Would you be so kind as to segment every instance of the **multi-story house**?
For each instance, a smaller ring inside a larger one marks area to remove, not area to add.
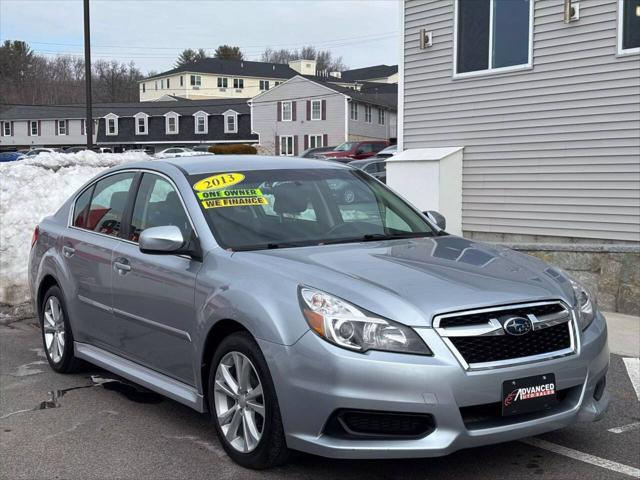
[[[316,74],[316,60],[299,60],[288,63],[290,65],[240,60],[229,60],[213,58],[208,58],[201,61],[176,68],[139,81],[140,101],[152,101],[160,99],[168,94],[188,99],[225,98],[249,98],[269,89],[300,73],[309,74]]]
[[[399,146],[404,149],[463,147],[462,226],[465,236],[490,240],[559,242],[640,241],[640,0],[515,0],[404,0],[403,5],[403,35],[400,70],[400,117]]]
[[[84,106],[72,105],[57,105],[55,106],[13,106],[4,110],[0,111],[0,150],[12,150],[43,146],[58,147],[86,144],[85,118],[83,118],[85,111]]]
[[[263,147],[277,155],[296,155],[309,148],[338,145],[346,141],[354,140],[395,140],[397,129],[396,122],[397,90],[393,91],[393,86],[382,85],[381,92],[375,87],[368,85],[359,90],[344,87],[331,82],[325,77],[312,77],[297,75],[279,86],[250,99],[253,132],[259,135],[260,143]]]
[[[94,141],[97,145],[110,147],[115,151],[138,148],[143,148],[153,151],[176,145],[191,147],[198,145],[211,145],[223,143],[257,143],[258,136],[251,132],[250,110],[245,99],[209,100],[186,100],[153,102],[100,104],[94,105]],[[0,112],[0,150],[7,150],[36,147],[65,147],[86,144],[85,120],[81,118],[85,111],[83,106],[52,106],[13,107]]]

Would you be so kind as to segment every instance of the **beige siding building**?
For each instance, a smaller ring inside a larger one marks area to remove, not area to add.
[[[463,230],[467,236],[491,239],[563,239],[572,238],[614,241],[640,241],[640,19],[637,0],[582,0],[575,16],[565,22],[562,0],[522,0],[513,3],[494,0],[404,0],[403,5],[404,32],[401,63],[399,141],[401,148],[463,147]]]

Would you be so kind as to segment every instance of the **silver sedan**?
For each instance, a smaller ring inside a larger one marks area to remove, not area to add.
[[[445,455],[458,449],[512,440],[602,417],[610,399],[604,385],[609,361],[606,324],[591,293],[563,271],[524,254],[446,234],[444,218],[434,212],[420,212],[364,172],[338,163],[296,158],[201,156],[124,165],[107,171],[80,188],[53,216],[44,219],[34,232],[29,268],[31,292],[39,314],[47,357],[52,369],[66,374],[86,360],[200,411],[212,412],[212,423],[227,453],[243,467],[264,468],[283,463],[291,449],[337,458],[395,458]],[[345,202],[344,188],[358,193]]]

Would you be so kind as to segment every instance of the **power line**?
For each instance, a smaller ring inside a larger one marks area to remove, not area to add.
[[[259,49],[279,47],[283,48],[286,47],[293,48],[297,47],[301,48],[307,46],[329,45],[335,43],[339,43],[345,41],[376,38],[379,37],[395,36],[399,33],[396,31],[388,31],[379,33],[357,36],[345,37],[331,40],[319,41],[311,41],[304,43],[288,43],[264,45],[239,45],[240,49]],[[193,49],[201,49],[214,48],[210,46],[206,47],[196,47],[192,46],[184,47],[139,46],[127,45],[92,45],[92,48],[112,48],[135,49],[135,48],[149,50],[177,50],[190,48]],[[60,46],[75,46],[82,47],[84,44],[72,43],[40,42],[33,41],[27,41],[28,44]],[[0,39],[0,41],[4,41],[8,39]]]

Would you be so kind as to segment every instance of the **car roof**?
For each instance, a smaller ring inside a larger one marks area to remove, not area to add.
[[[141,162],[123,164],[118,168],[151,168],[164,164],[173,165],[189,175],[194,175],[219,172],[267,170],[290,169],[348,169],[353,168],[340,163],[317,159],[293,157],[247,155],[206,155],[202,155],[174,158],[164,158],[160,160],[152,160]]]

